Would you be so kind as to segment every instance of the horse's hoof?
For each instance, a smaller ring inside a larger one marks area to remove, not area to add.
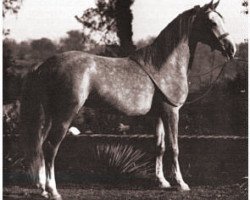
[[[182,191],[190,191],[190,190],[189,186],[185,183],[182,183],[180,186],[179,190]]]
[[[48,192],[47,191],[43,191],[41,194],[41,196],[47,199],[50,197]]]
[[[159,186],[160,188],[165,189],[171,188],[171,186],[169,182],[165,180],[164,181],[160,181]]]
[[[50,196],[50,200],[62,200],[62,198],[60,194],[56,194],[58,195],[52,195]]]

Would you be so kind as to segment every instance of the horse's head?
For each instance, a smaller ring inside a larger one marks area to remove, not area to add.
[[[229,33],[226,31],[223,18],[216,10],[217,5],[218,7],[219,1],[217,3],[213,3],[213,0],[208,4],[204,5],[203,7],[195,6],[194,10],[196,13],[193,25],[193,35],[195,40],[199,40],[196,42],[201,42],[206,44],[210,46],[213,50],[216,49],[222,52],[223,55],[232,58],[234,57],[236,50],[235,44],[232,39]]]

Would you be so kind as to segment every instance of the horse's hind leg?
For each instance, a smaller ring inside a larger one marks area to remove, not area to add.
[[[157,180],[159,183],[161,188],[168,188],[170,187],[170,183],[165,179],[163,169],[163,158],[165,151],[165,133],[163,123],[161,118],[159,118],[157,124],[156,130],[157,144],[157,148],[156,165],[156,176],[158,180]]]
[[[167,134],[166,139],[167,142],[168,140],[168,149],[170,150],[170,154],[172,163],[172,172],[177,183],[183,191],[184,190],[190,190],[188,185],[184,182],[180,169],[178,158],[179,154],[178,139],[178,131],[179,111],[179,107],[175,107],[168,104],[164,104],[163,109],[163,115],[162,117],[165,130],[166,134]]]
[[[51,129],[46,140],[44,144],[44,151],[46,170],[46,175],[47,177],[46,182],[46,186],[47,190],[50,194],[52,199],[60,200],[61,196],[58,192],[56,186],[54,167],[54,161],[60,145],[62,141],[65,136],[73,118],[76,114],[78,111],[80,107],[76,105],[72,106],[69,106],[69,108],[67,108],[67,111],[64,109],[65,112],[60,112],[56,114],[53,115],[52,120],[52,124]]]
[[[41,164],[39,168],[38,175],[38,185],[37,183],[38,188],[42,190],[41,194],[43,197],[48,198],[49,196],[48,192],[46,190],[46,171],[44,155],[43,154],[43,158]],[[44,143],[45,140],[51,127],[51,119],[49,115],[45,111],[45,119],[42,131],[43,133],[42,143]]]
[[[41,160],[41,165],[39,166],[38,173],[37,187],[40,189],[41,189],[41,195],[46,198],[48,198],[48,196],[49,196],[47,191],[46,190],[46,171],[44,155],[43,154],[43,158]],[[43,128],[43,137],[41,142],[43,143],[48,132],[50,128],[51,123],[49,122],[52,122],[48,119],[45,119],[45,122]]]

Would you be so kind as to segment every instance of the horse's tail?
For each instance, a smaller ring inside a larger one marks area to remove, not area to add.
[[[36,72],[30,72],[25,78],[22,90],[22,94],[20,114],[20,128],[22,140],[23,147],[25,155],[26,167],[28,167],[29,174],[34,182],[37,182],[38,175],[39,169],[44,163],[44,159],[42,147],[44,139],[43,131],[42,128],[45,117],[44,110],[44,106],[42,102],[44,93],[42,85],[38,76]]]

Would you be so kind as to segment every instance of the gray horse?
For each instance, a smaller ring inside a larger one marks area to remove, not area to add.
[[[170,153],[173,177],[182,190],[189,190],[189,186],[183,180],[178,161],[179,150],[178,145],[178,131],[179,109],[184,103],[188,94],[188,88],[187,73],[192,63],[196,46],[198,42],[204,43],[220,51],[229,58],[233,58],[236,48],[229,34],[225,29],[222,16],[215,10],[219,2],[215,3],[211,2],[202,7],[198,6],[184,12],[175,18],[159,35],[151,45],[136,51],[127,58],[108,58],[75,51],[58,54],[50,58],[38,67],[38,69],[28,75],[23,92],[21,107],[21,128],[26,148],[27,160],[30,166],[30,171],[38,187],[42,189],[43,196],[59,200],[61,197],[57,190],[54,169],[54,161],[60,144],[65,136],[74,117],[85,103],[96,100],[105,102],[115,109],[129,116],[136,116],[145,115],[154,109],[157,118],[156,139],[157,154],[156,159],[156,176],[161,188],[169,188],[170,184],[165,178],[163,172],[163,157],[165,150],[165,140]]]

